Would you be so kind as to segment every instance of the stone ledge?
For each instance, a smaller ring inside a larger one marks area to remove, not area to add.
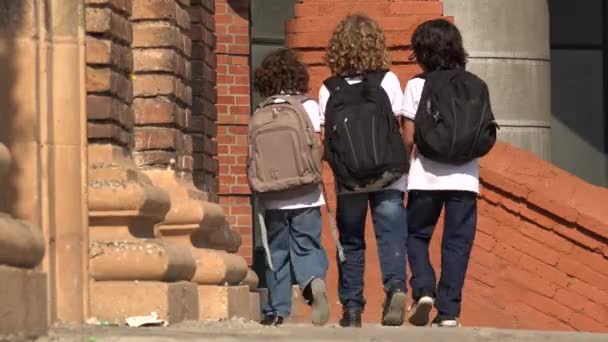
[[[198,285],[199,307],[199,320],[223,320],[237,317],[249,319],[251,314],[251,300],[248,286],[214,286]]]
[[[0,268],[0,289],[0,335],[11,334],[17,334],[31,337],[38,336],[45,334],[48,328],[47,317],[47,305],[46,274],[38,271],[20,269],[2,265]]]
[[[160,318],[172,323],[198,319],[198,298],[196,284],[189,282],[179,282],[173,283],[138,281],[128,282],[120,282],[116,281],[100,282],[92,281],[90,291],[90,315],[100,320],[106,320],[122,324],[127,317],[133,316],[148,315],[152,312],[156,312]]]
[[[516,200],[501,199],[500,203],[508,209],[520,212],[523,216],[536,221],[533,217],[543,217],[539,223],[548,229],[552,229],[555,221],[561,221],[567,226],[573,227],[573,232],[581,232],[569,234],[568,238],[578,240],[581,244],[590,245],[584,242],[590,237],[598,241],[597,246],[592,248],[608,257],[608,213],[605,209],[605,204],[608,199],[608,189],[603,188],[592,185],[568,173],[530,153],[507,144],[498,143],[490,154],[481,160],[480,179],[483,185],[490,188],[498,189],[506,195]],[[482,191],[481,196],[491,202],[496,202],[497,197]]]

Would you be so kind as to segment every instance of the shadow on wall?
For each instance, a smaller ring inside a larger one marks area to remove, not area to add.
[[[226,0],[227,4],[231,7],[231,9],[243,19],[248,20],[249,16],[249,6],[250,0]]]
[[[0,4],[0,142],[10,148],[16,141],[16,137],[23,135],[23,125],[16,127],[14,115],[17,111],[17,105],[14,98],[16,75],[15,55],[16,45],[16,37],[23,24],[24,14],[27,12],[34,13],[35,9],[31,8],[36,6],[33,1],[1,1]],[[7,212],[12,213],[14,209],[16,186],[13,180],[19,166],[13,163],[10,174],[0,181],[0,212]],[[36,90],[32,89],[32,96]]]

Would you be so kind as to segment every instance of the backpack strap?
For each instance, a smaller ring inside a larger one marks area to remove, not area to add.
[[[335,91],[341,87],[348,87],[349,85],[347,81],[341,76],[334,76],[329,78],[324,81],[324,84],[330,93],[330,94]]]
[[[374,85],[380,86],[384,78],[388,72],[387,70],[382,70],[384,71],[378,71],[366,73],[364,76],[367,81]]]

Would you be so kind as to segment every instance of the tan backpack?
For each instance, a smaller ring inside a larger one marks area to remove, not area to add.
[[[269,193],[293,189],[308,185],[321,183],[322,179],[321,151],[315,133],[313,125],[303,105],[309,99],[304,96],[277,95],[269,98],[260,105],[250,120],[248,135],[249,148],[248,165],[248,178],[251,189],[257,193]]]

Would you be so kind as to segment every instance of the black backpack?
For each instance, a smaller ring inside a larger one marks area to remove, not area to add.
[[[405,145],[400,134],[399,124],[393,112],[389,97],[381,85],[386,72],[361,74],[362,82],[351,85],[342,77],[337,76],[327,79],[324,83],[330,93],[325,112],[325,158],[331,167],[337,182],[349,191],[372,191],[379,190],[391,184],[401,177],[409,169],[409,160]]]
[[[417,150],[425,157],[443,163],[459,165],[463,164],[485,155],[491,150],[496,141],[498,126],[491,108],[488,88],[485,82],[473,74],[464,70],[459,69],[436,71],[416,76],[425,79],[425,83],[415,118],[415,142]]]

